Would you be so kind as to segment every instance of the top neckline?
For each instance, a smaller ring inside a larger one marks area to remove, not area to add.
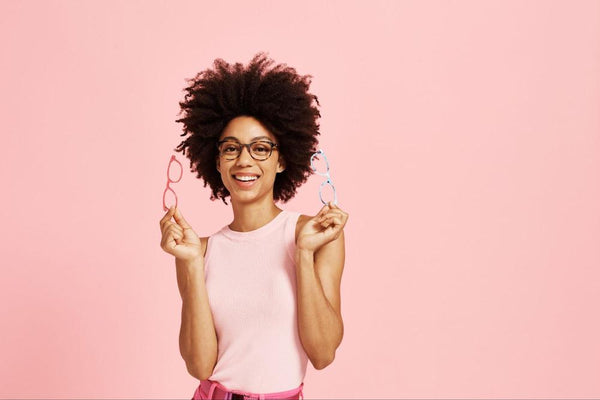
[[[271,220],[264,225],[256,229],[249,231],[241,232],[243,231],[235,231],[230,228],[229,225],[225,225],[222,230],[223,234],[231,238],[240,239],[245,239],[258,237],[271,231],[276,227],[279,221],[283,219],[283,216],[288,212],[285,210],[283,210],[278,214]]]

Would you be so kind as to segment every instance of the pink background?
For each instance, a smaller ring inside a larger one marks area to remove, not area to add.
[[[169,157],[180,140],[181,125],[175,123],[186,80],[218,58],[246,63],[261,50],[313,77],[312,90],[322,102],[321,147],[327,151],[341,207],[351,214],[347,227],[347,260],[341,288],[345,336],[334,363],[321,372],[310,367],[305,381],[307,398],[600,397],[600,245],[600,3],[596,1],[339,1],[267,2],[75,1],[5,1],[0,2],[0,65],[2,257],[0,292],[0,396],[14,398],[190,398],[199,381],[188,375],[177,347],[181,307],[172,257],[160,249],[161,199]],[[200,235],[209,235],[232,220],[230,207],[209,200],[209,193],[186,167],[182,181],[175,186],[183,213]],[[321,207],[318,196],[319,177],[314,176],[284,208],[315,214]]]

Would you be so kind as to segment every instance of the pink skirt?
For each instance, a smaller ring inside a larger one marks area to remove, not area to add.
[[[202,380],[199,385],[194,394],[192,400],[211,400],[215,399],[222,400],[249,400],[254,399],[258,400],[267,399],[296,399],[303,399],[303,395],[302,391],[303,387],[303,383],[297,388],[282,392],[266,393],[261,394],[228,389],[216,381]]]

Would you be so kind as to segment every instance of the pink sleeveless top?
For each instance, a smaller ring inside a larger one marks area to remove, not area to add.
[[[209,238],[205,258],[205,274],[207,290],[218,342],[218,357],[213,373],[208,379],[217,382],[230,389],[258,393],[279,392],[299,387],[304,380],[308,359],[299,338],[297,318],[295,258],[295,228],[300,213],[284,210],[267,224],[253,231],[241,232],[231,230],[227,225]]]

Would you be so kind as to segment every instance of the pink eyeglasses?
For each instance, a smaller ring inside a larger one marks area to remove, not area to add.
[[[176,208],[178,203],[177,200],[177,195],[170,186],[170,183],[176,183],[180,181],[182,177],[183,172],[183,168],[181,163],[176,159],[175,155],[172,155],[168,165],[167,172],[167,181],[165,189],[163,193],[163,210],[167,212],[170,207],[167,207],[166,203],[166,199],[167,191],[171,191],[175,198],[175,206]],[[177,168],[176,166],[172,172],[171,167],[174,162],[179,163],[179,168],[177,173]],[[174,179],[172,175],[173,172],[178,178]]]

